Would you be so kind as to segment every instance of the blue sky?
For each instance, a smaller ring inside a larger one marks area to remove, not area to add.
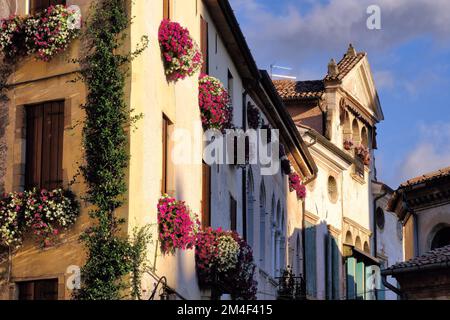
[[[394,188],[407,179],[450,165],[450,0],[321,0],[230,0],[255,58],[260,68],[268,69],[272,63],[293,68],[291,75],[297,76],[299,80],[321,79],[325,75],[330,58],[341,59],[351,41],[359,52],[367,51],[385,116],[385,120],[378,127],[379,148],[376,154],[379,179]],[[374,4],[381,8],[381,30],[370,30],[366,28],[367,7]]]

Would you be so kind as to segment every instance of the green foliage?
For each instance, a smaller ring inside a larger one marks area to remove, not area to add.
[[[147,266],[146,259],[146,255],[148,246],[152,240],[152,234],[150,230],[151,225],[147,225],[139,229],[136,227],[133,232],[132,247],[132,252],[131,256],[132,262],[132,275],[131,284],[132,288],[131,295],[133,299],[137,300],[141,300],[141,282],[143,273]]]
[[[81,166],[80,170],[88,186],[87,199],[95,208],[90,213],[90,217],[98,222],[80,237],[88,251],[86,264],[82,269],[82,288],[73,296],[77,299],[102,300],[113,300],[122,298],[122,290],[126,288],[122,278],[134,270],[133,258],[135,255],[132,244],[126,239],[120,236],[120,226],[125,221],[117,217],[116,211],[123,203],[126,190],[125,171],[129,161],[127,150],[128,139],[126,129],[130,124],[130,112],[124,97],[124,89],[127,76],[129,62],[147,47],[147,38],[143,38],[143,44],[134,53],[120,54],[126,36],[124,32],[130,26],[130,20],[127,14],[126,0],[99,0],[92,3],[91,13],[84,36],[85,56],[80,59],[82,81],[86,84],[88,92],[87,101],[84,107],[86,115],[83,131],[83,140],[85,155],[85,164]]]

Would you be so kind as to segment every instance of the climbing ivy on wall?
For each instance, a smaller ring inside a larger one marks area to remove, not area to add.
[[[125,237],[121,236],[121,226],[125,221],[117,216],[117,209],[122,206],[127,188],[125,177],[125,170],[128,166],[129,158],[127,151],[127,128],[133,121],[124,94],[129,63],[146,48],[148,40],[144,37],[140,47],[135,52],[121,53],[126,37],[125,33],[131,22],[127,13],[126,0],[99,0],[92,3],[91,12],[84,34],[85,55],[80,59],[81,71],[81,79],[85,82],[88,94],[84,108],[86,115],[83,131],[83,141],[85,156],[85,163],[80,169],[88,187],[87,201],[94,206],[89,215],[97,222],[80,237],[87,249],[87,260],[82,270],[82,286],[73,296],[77,299],[113,300],[122,298],[123,291],[127,286],[122,279],[133,270],[133,246]]]

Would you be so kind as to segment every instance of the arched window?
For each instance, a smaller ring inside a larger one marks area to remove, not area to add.
[[[270,258],[269,256],[270,262],[269,266],[270,268],[270,274],[274,275],[275,265],[275,252],[276,243],[275,239],[276,235],[276,223],[275,225],[276,217],[276,204],[275,197],[273,194],[272,199],[271,207],[270,224]]]
[[[368,142],[368,132],[366,127],[363,127],[361,131],[361,144],[367,148],[369,147]]]
[[[253,247],[254,245],[254,185],[253,176],[251,168],[248,170],[247,191],[247,206],[246,221],[246,225],[247,231],[246,229],[247,240],[248,244]]]
[[[361,141],[360,138],[360,133],[358,121],[355,119],[354,118],[352,125],[352,135],[353,143],[357,146],[359,145]]]
[[[364,252],[365,252],[369,254],[370,254],[370,247],[367,241],[365,242],[364,243],[364,250],[363,248]]]
[[[281,274],[285,268],[286,260],[286,232],[285,217],[284,210],[281,210],[281,215],[280,219],[279,228],[278,226],[280,236],[279,257],[280,257],[279,262],[278,271],[278,275],[281,276]]]
[[[262,180],[260,188],[260,227],[259,252],[260,266],[264,271],[265,269],[265,260],[266,238],[266,192],[264,182],[264,180]]]
[[[450,245],[450,226],[449,226],[441,228],[434,236],[431,245],[431,250],[437,249],[445,246]]]
[[[353,239],[351,231],[347,231],[345,239],[345,243],[348,244],[352,245],[353,243]]]
[[[274,259],[273,272],[275,278],[279,275],[280,262],[280,258],[281,234],[280,228],[281,222],[281,205],[280,200],[278,200],[276,210],[276,217],[274,222],[273,220],[274,236],[274,241],[275,245],[273,255],[274,253]]]
[[[362,250],[362,244],[361,240],[359,236],[357,236],[355,242],[355,247],[361,250]]]

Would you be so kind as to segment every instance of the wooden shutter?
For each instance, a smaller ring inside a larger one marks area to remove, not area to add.
[[[340,272],[339,272],[341,261],[340,253],[337,240],[333,237],[332,238],[332,244],[331,242],[332,250],[332,257],[331,255],[332,261],[332,299],[337,300],[341,299],[340,298],[340,293],[339,295],[340,287],[339,289],[340,281]]]
[[[237,203],[235,199],[230,195],[230,229],[233,231],[237,231]]]
[[[66,0],[31,0],[30,3],[30,13],[33,14],[42,11],[47,8],[51,6],[60,5],[66,5]]]
[[[27,142],[26,175],[26,186],[28,190],[34,187],[41,189],[48,189],[50,190],[61,187],[63,182],[62,171],[63,134],[64,130],[64,101],[58,101],[27,107]]]
[[[346,270],[347,268],[346,277],[347,279],[346,283],[347,287],[347,299],[350,300],[354,300],[356,297],[356,259],[352,257],[348,257],[346,263]]]
[[[356,275],[355,279],[356,281],[357,299],[360,300],[364,300],[365,298],[365,266],[363,262],[358,262],[356,265]]]
[[[209,70],[209,66],[208,47],[208,24],[206,20],[202,17],[200,17],[201,23],[201,44],[200,42],[201,51],[203,58],[203,63],[202,67],[201,72],[205,74],[208,74]]]
[[[317,287],[316,282],[317,282],[316,255],[316,228],[313,224],[306,223],[305,243],[306,257],[306,274],[307,290],[308,294],[312,296],[316,296]]]
[[[203,228],[211,227],[211,209],[210,205],[211,191],[211,167],[203,162],[202,167],[202,209],[202,224]]]
[[[163,19],[170,19],[170,0],[163,0]]]
[[[44,280],[25,282],[18,283],[19,295],[19,300],[36,300],[43,301],[58,300],[58,279],[51,279],[49,280]]]

